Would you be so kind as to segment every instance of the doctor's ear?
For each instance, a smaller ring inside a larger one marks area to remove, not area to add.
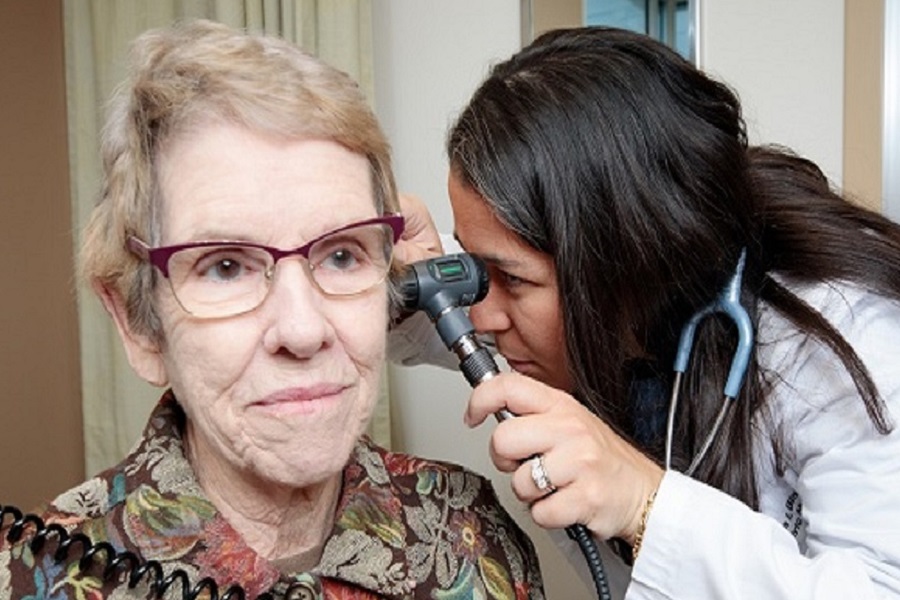
[[[115,324],[120,338],[122,342],[130,365],[137,375],[152,385],[159,387],[167,386],[168,381],[159,343],[148,335],[135,332],[131,326],[127,314],[126,302],[119,291],[102,283],[94,282],[93,288]]]

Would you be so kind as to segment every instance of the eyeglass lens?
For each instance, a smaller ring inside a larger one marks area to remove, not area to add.
[[[196,316],[210,318],[234,315],[252,310],[263,302],[271,286],[278,260],[303,253],[303,249],[285,253],[265,247],[235,243],[223,243],[222,245],[190,247],[174,252],[168,261],[169,279],[175,297],[185,310]],[[392,230],[387,224],[362,225],[338,231],[319,239],[309,247],[307,254],[310,274],[317,287],[326,295],[345,296],[360,293],[380,283],[385,277],[391,261],[392,243]]]

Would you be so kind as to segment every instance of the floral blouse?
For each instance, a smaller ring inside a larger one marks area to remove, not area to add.
[[[544,599],[537,557],[532,544],[499,503],[488,480],[458,466],[389,452],[364,439],[358,443],[345,470],[333,528],[317,565],[306,573],[283,573],[247,545],[204,494],[184,453],[181,435],[185,415],[169,391],[154,410],[139,444],[122,463],[56,498],[41,517],[44,522],[61,524],[71,536],[84,533],[93,543],[106,542],[119,553],[127,551],[144,561],[158,561],[161,575],[146,574],[130,588],[127,573],[138,568],[123,558],[118,568],[104,570],[111,560],[99,548],[92,561],[81,560],[86,547],[73,539],[66,558],[56,556],[61,540],[55,533],[40,535],[33,523],[18,528],[13,543],[6,539],[12,520],[4,518],[0,550],[0,597],[31,600],[156,598],[151,582],[168,577],[179,568],[190,578],[183,590],[177,574],[163,598],[190,597],[191,589],[206,577],[216,581],[217,595],[208,587],[199,589],[198,598],[242,598],[228,587],[239,584],[248,600],[267,593],[276,599],[362,600],[379,598],[488,599]],[[39,548],[25,542],[36,537],[47,539]]]

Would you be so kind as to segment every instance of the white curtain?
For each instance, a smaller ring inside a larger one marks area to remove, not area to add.
[[[372,102],[371,0],[64,0],[64,15],[70,155],[70,174],[76,249],[80,244],[80,235],[98,193],[100,176],[99,139],[107,98],[125,75],[125,61],[129,42],[145,29],[164,26],[178,19],[204,17],[253,32],[280,35],[355,77]],[[110,319],[90,290],[79,286],[78,293],[86,471],[89,476],[118,462],[136,441],[161,391],[141,381],[131,370]],[[390,446],[390,417],[385,382],[370,432],[379,444]]]

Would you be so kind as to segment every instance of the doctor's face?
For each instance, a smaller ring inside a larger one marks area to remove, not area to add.
[[[382,281],[360,294],[342,297],[327,296],[313,284],[306,258],[293,256],[279,260],[264,300],[256,308],[235,316],[201,319],[184,310],[163,278],[159,281],[156,300],[165,342],[156,355],[144,356],[146,372],[161,372],[188,416],[187,443],[198,471],[299,487],[318,483],[340,472],[372,413],[384,354],[388,314],[386,284]],[[214,123],[175,140],[163,151],[159,172],[162,199],[162,246],[209,240],[241,241],[291,250],[341,226],[377,216],[368,161],[334,142],[317,140],[284,141],[233,126]],[[236,277],[235,260],[216,257],[212,267],[204,264],[216,281]],[[344,256],[334,252],[329,259],[345,269]]]
[[[512,369],[570,393],[573,387],[567,365],[562,311],[556,279],[556,272],[552,257],[529,246],[498,219],[478,192],[463,183],[451,171],[448,188],[454,218],[455,234],[465,251],[479,256],[486,262],[490,276],[489,292],[484,300],[470,308],[470,317],[478,332],[493,334],[499,351]]]

